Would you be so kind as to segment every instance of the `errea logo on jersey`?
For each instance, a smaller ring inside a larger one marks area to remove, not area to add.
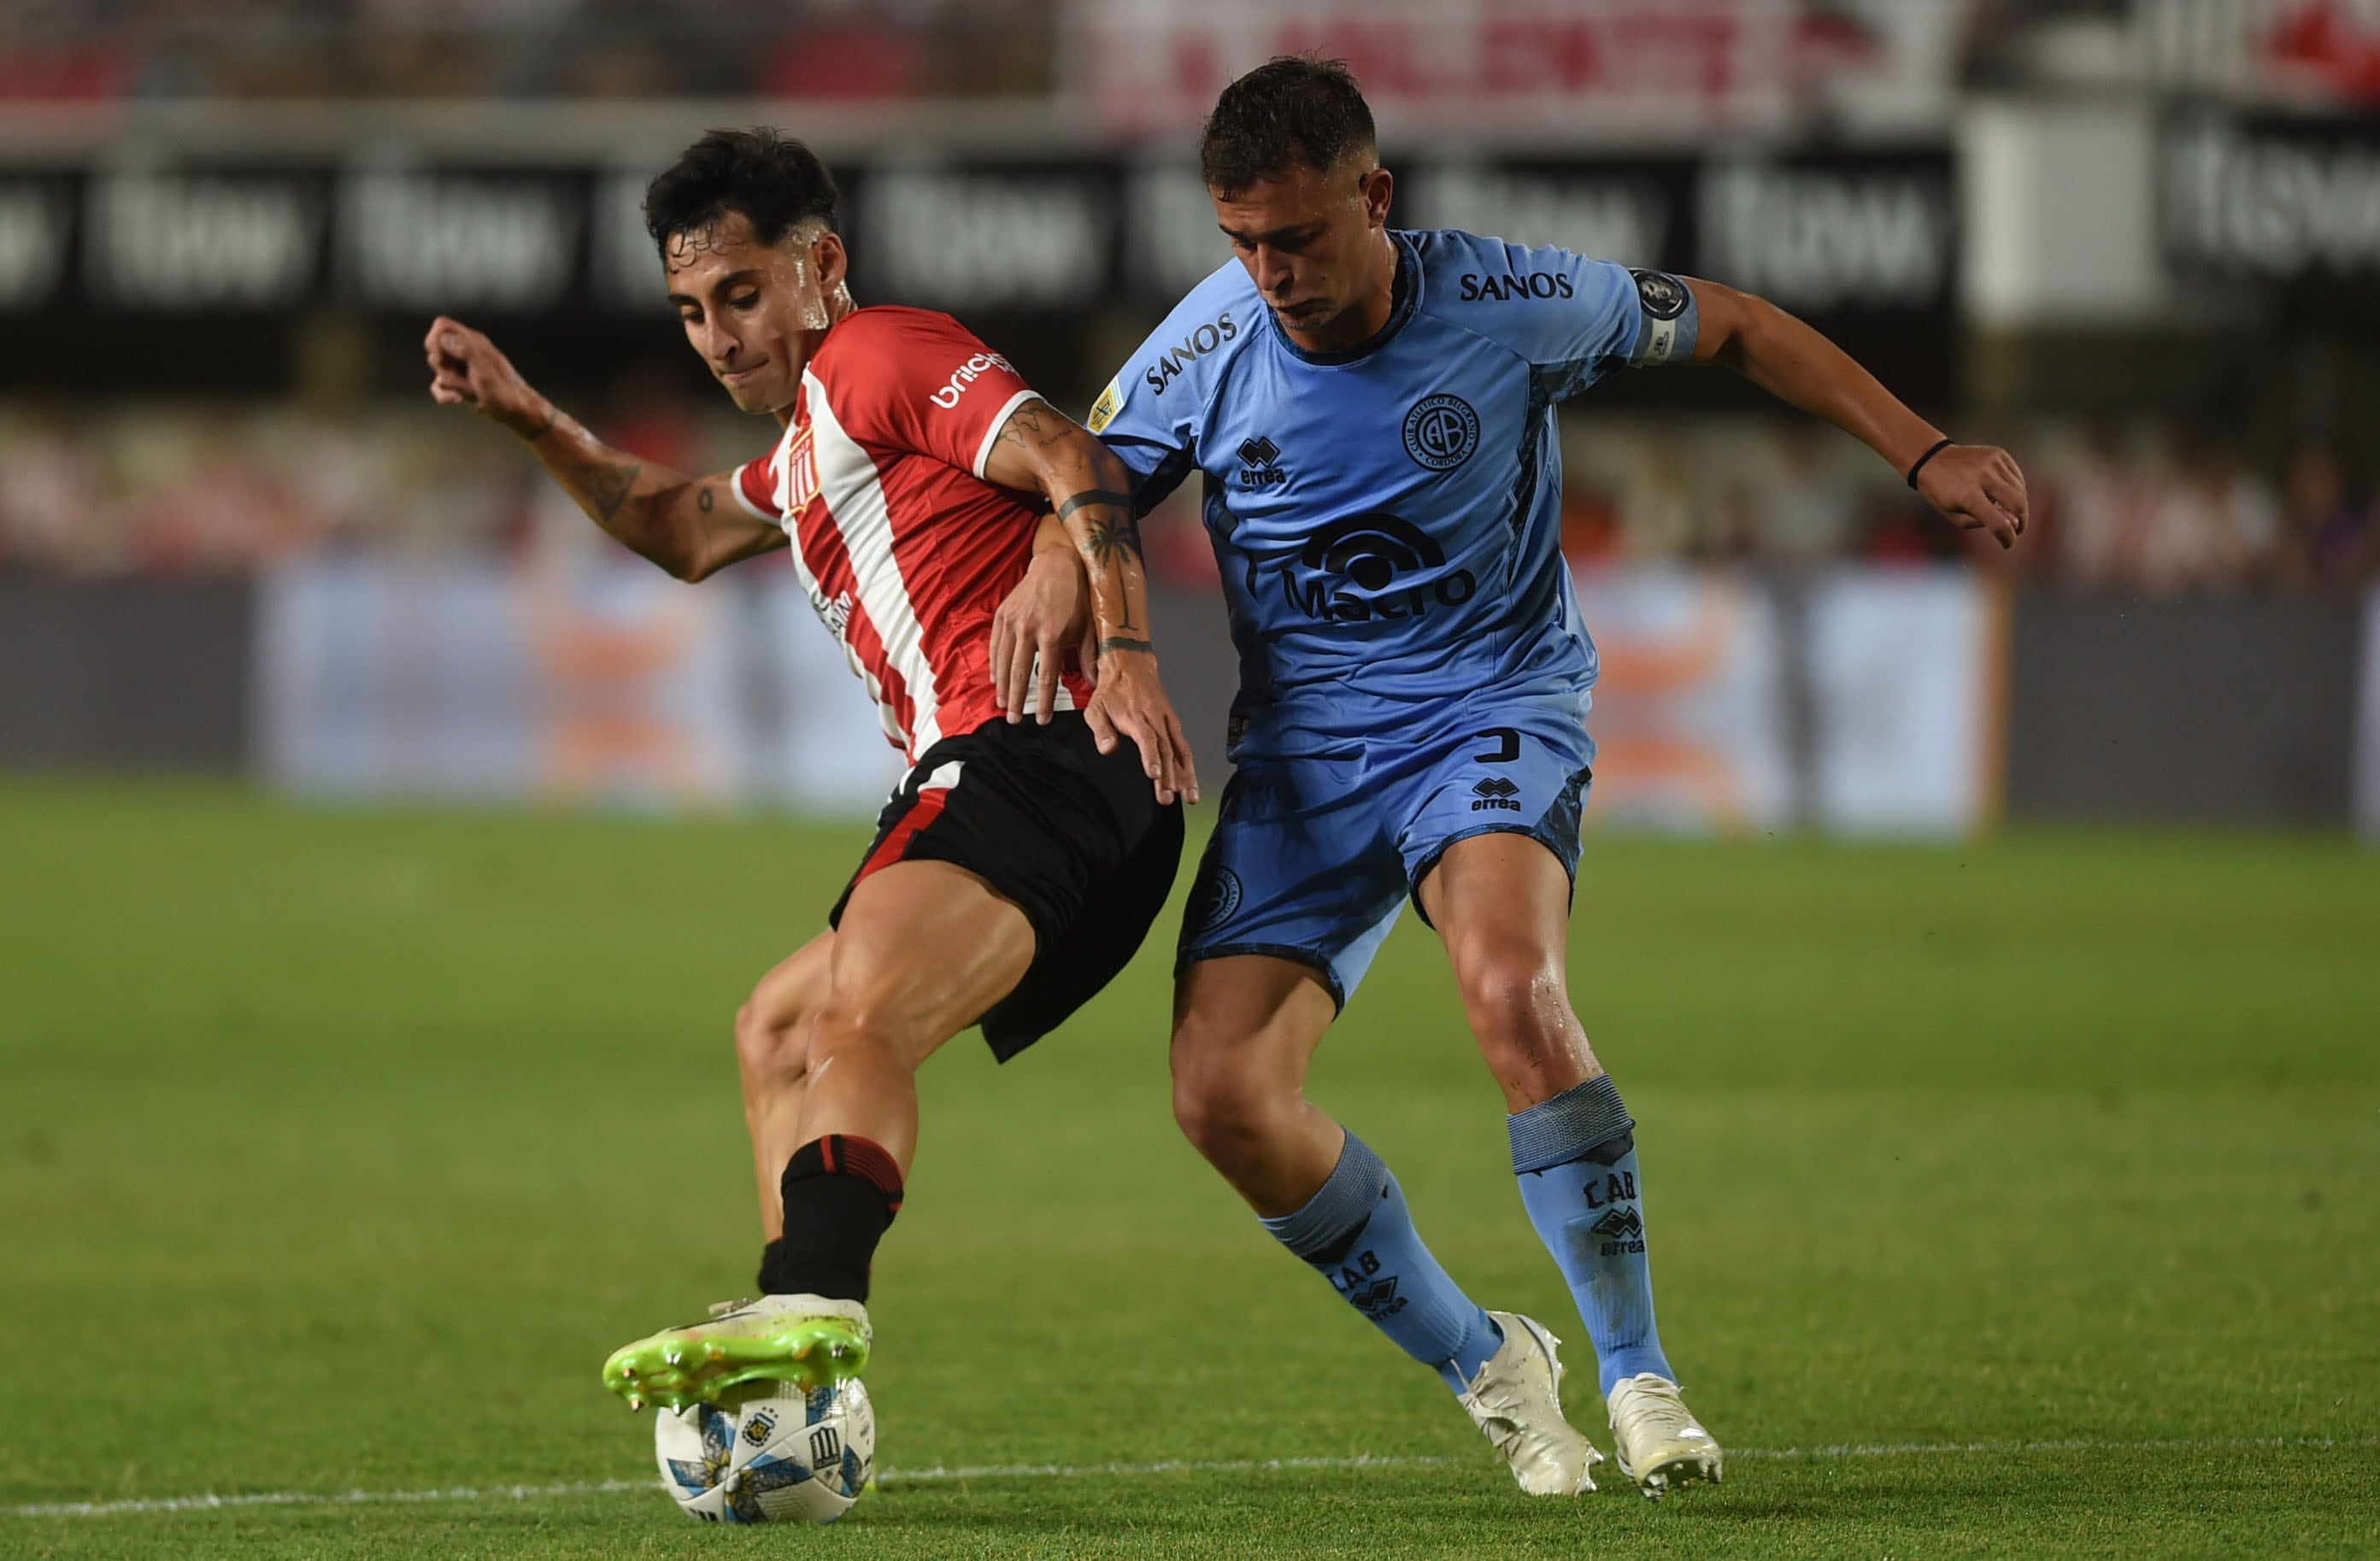
[[[995,368],[1015,373],[1014,366],[1002,356],[995,352],[986,351],[972,356],[956,369],[944,386],[931,393],[930,397],[936,405],[944,409],[955,408],[964,393],[976,380]]]

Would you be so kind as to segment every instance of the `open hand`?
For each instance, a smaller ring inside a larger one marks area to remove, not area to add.
[[[1925,464],[1918,478],[1919,493],[1937,510],[1961,528],[1986,530],[2004,549],[2011,548],[2027,525],[2028,502],[2024,477],[2009,452],[1995,446],[1954,444],[1943,449]]]
[[[1082,641],[1091,602],[1081,564],[1069,548],[1037,551],[1023,579],[1002,602],[991,621],[990,667],[996,696],[1012,725],[1021,721],[1029,697],[1033,702],[1037,723],[1047,724],[1052,718],[1066,651]]]
[[[1154,655],[1146,650],[1109,650],[1100,657],[1099,675],[1094,698],[1085,711],[1100,753],[1113,753],[1120,736],[1130,738],[1137,747],[1160,804],[1172,804],[1177,793],[1196,804],[1199,796],[1193,758],[1182,724],[1159,680]]]
[[[528,384],[487,335],[443,315],[433,321],[424,342],[426,357],[434,376],[430,389],[432,399],[444,405],[465,405],[527,438],[533,438],[551,427],[556,414],[553,405]]]

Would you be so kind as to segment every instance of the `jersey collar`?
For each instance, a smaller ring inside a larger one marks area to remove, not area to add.
[[[1359,360],[1381,349],[1400,333],[1414,313],[1422,286],[1418,254],[1409,236],[1401,230],[1389,230],[1389,235],[1397,253],[1390,315],[1381,328],[1370,337],[1350,348],[1326,352],[1310,352],[1298,346],[1280,325],[1269,308],[1265,311],[1280,346],[1305,363],[1322,366],[1342,365]]]

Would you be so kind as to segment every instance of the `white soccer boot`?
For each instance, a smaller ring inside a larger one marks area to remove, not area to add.
[[[1723,1458],[1719,1446],[1682,1404],[1680,1386],[1653,1373],[1644,1373],[1616,1383],[1608,1399],[1618,1465],[1648,1498],[1657,1500],[1670,1489],[1700,1481],[1719,1483]]]
[[[1590,1470],[1602,1455],[1562,1416],[1558,1390],[1564,1372],[1557,1353],[1560,1340],[1533,1320],[1512,1313],[1489,1312],[1503,1334],[1503,1342],[1460,1394],[1460,1403],[1510,1467],[1523,1492],[1533,1496],[1565,1496],[1594,1491]]]

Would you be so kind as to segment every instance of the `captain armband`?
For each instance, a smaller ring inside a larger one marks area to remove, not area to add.
[[[1693,359],[1699,324],[1698,307],[1691,288],[1682,279],[1669,272],[1641,269],[1632,271],[1640,307],[1638,334],[1626,361],[1632,367],[1653,367],[1689,363]]]

